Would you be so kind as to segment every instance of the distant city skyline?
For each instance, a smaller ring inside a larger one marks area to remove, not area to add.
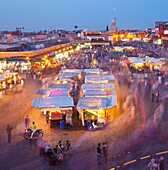
[[[118,29],[134,29],[143,30],[147,28],[153,28],[156,21],[168,21],[167,8],[168,4],[168,0],[157,1],[159,0],[94,0],[87,0],[83,1],[77,0],[63,0],[59,1],[55,0],[4,0],[0,0],[1,3],[0,8],[0,31],[15,31],[17,27],[24,27],[24,31],[56,30],[59,29],[74,30],[74,26],[77,25],[78,29],[93,28],[99,30],[105,30],[107,25],[110,26],[113,19],[116,18],[117,22]]]

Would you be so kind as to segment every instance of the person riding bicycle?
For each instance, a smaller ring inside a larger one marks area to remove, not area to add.
[[[34,134],[36,131],[36,126],[35,122],[32,122],[32,124],[33,124],[31,128],[32,130],[32,131],[30,139],[32,139]]]

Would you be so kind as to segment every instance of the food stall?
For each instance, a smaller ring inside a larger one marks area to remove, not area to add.
[[[85,90],[84,93],[84,97],[107,97],[111,96],[116,95],[116,91],[114,90],[110,90],[101,89],[97,90]]]
[[[0,76],[0,98],[4,97],[3,96],[3,92],[6,87],[6,85],[5,80],[6,80],[5,76],[1,75]]]
[[[84,69],[83,71],[86,75],[89,74],[103,74],[103,70],[101,69],[96,68],[94,69]]]
[[[53,84],[49,85],[49,89],[65,89],[70,90],[71,86],[71,84],[69,83],[65,84]]]
[[[43,89],[39,89],[36,94],[42,96],[43,98],[47,96],[48,92],[48,90]]]
[[[142,72],[145,67],[146,69],[146,63],[145,59],[136,57],[128,57],[128,62],[130,65],[131,66],[135,68],[138,72]]]
[[[90,84],[88,83],[99,84],[101,83],[106,84],[110,82],[110,81],[114,81],[115,79],[114,75],[110,74],[112,75],[86,75],[85,78],[85,83],[88,84],[86,83]]]
[[[106,122],[108,118],[108,114],[111,114],[112,110],[111,109],[116,106],[117,106],[117,102],[116,95],[114,95],[112,96],[107,98],[97,97],[86,97],[80,98],[77,105],[77,109],[79,113],[79,118],[81,119],[83,127],[85,124],[85,122],[90,121],[97,121],[98,123],[101,122]]]
[[[146,63],[146,64],[150,69],[151,73],[153,70],[158,70],[162,71],[163,66],[165,63],[165,61],[159,58],[160,59],[157,59],[153,57],[149,57],[145,59]]]
[[[59,72],[62,73],[69,73],[76,74],[77,75],[82,73],[82,70],[80,69],[63,69]]]
[[[72,97],[62,96],[60,96],[58,97],[39,98],[35,98],[32,104],[32,107],[40,109],[40,111],[44,113],[44,115],[47,115],[48,113],[50,126],[51,128],[53,121],[60,121],[65,119],[67,114],[69,115],[73,113],[74,102]]]
[[[69,91],[68,89],[52,89],[48,90],[48,92],[47,97],[54,97],[61,96],[65,96],[69,97],[70,96]]]
[[[114,89],[115,88],[115,84],[111,83],[108,83],[104,84],[82,84],[81,89],[84,90],[90,90],[88,89],[93,90],[106,89]]]
[[[81,76],[82,70],[80,69],[64,69],[60,71],[59,74],[59,78],[58,76],[59,81],[60,81],[68,80],[69,83],[69,79],[70,80],[74,80],[75,77],[78,78],[82,77]]]
[[[53,84],[49,85],[49,89],[51,90],[56,89],[54,90],[59,89],[57,90],[61,89],[64,90],[68,90],[70,96],[72,96],[70,94],[72,94],[72,84],[68,83],[66,84]]]
[[[21,78],[17,72],[13,72],[8,71],[4,72],[4,74],[5,78],[6,77],[8,84],[16,84],[14,85],[18,84],[21,79]]]
[[[85,77],[85,81],[86,85],[88,83],[98,84],[103,83],[103,84],[108,83],[108,80],[104,80],[103,76],[97,75],[86,75]]]

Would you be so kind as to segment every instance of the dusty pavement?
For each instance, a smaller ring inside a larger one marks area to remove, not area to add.
[[[78,137],[79,139],[84,130],[74,131],[66,131],[66,132],[59,130],[59,126],[55,129],[50,129],[46,123],[45,116],[37,109],[33,109],[31,106],[33,100],[36,95],[36,93],[41,86],[42,86],[40,81],[31,79],[27,79],[23,90],[24,91],[9,95],[5,95],[2,100],[1,98],[0,105],[0,112],[1,120],[0,118],[1,123],[0,130],[1,135],[0,136],[0,169],[6,170],[7,169],[22,169],[23,164],[27,167],[23,169],[28,169],[33,166],[37,168],[39,163],[41,166],[41,159],[39,158],[39,154],[37,145],[36,140],[28,141],[23,138],[24,129],[24,119],[28,114],[31,120],[31,121],[35,121],[37,125],[37,128],[42,128],[44,132],[44,139],[47,144],[52,144],[54,147],[61,138],[64,141],[69,139],[73,144]],[[10,144],[7,143],[7,137],[6,128],[7,124],[13,125],[12,135],[12,139]],[[42,159],[42,164],[48,162]]]
[[[108,169],[122,165],[129,160],[138,159],[143,156],[166,150],[168,148],[167,137],[167,133],[165,133],[165,128],[167,128],[166,117],[163,122],[163,117],[165,112],[163,108],[161,113],[158,109],[160,105],[164,104],[165,100],[160,103],[151,103],[148,93],[151,91],[142,84],[137,84],[131,85],[121,78],[117,85],[117,94],[120,98],[121,103],[123,103],[129,95],[132,95],[137,107],[137,111],[134,118],[132,115],[131,105],[129,102],[125,104],[127,106],[120,110],[124,113],[120,117],[111,119],[106,128],[100,131],[94,132],[90,132],[80,129],[76,130],[74,129],[61,131],[57,128],[49,129],[44,116],[40,111],[31,107],[32,102],[36,92],[41,87],[41,83],[38,80],[28,79],[23,92],[18,93],[11,95],[5,95],[3,99],[1,99],[0,104],[1,125],[0,128],[0,169],[5,170],[20,170],[24,169],[27,170],[31,169],[36,170],[51,170],[55,169],[66,170],[82,170],[89,169],[87,170]],[[38,128],[42,128],[44,132],[44,139],[46,143],[54,145],[61,139],[64,141],[68,139],[72,142],[73,152],[67,157],[65,161],[54,167],[49,166],[47,161],[43,157],[39,157],[36,140],[28,141],[23,139],[24,125],[24,117],[28,114],[31,120],[36,122]],[[96,158],[96,147],[98,142],[104,142],[108,142],[109,151],[108,162],[101,165],[97,165]],[[143,161],[139,161],[131,166],[124,166],[120,169],[134,170],[147,169],[147,163],[149,162],[150,158]],[[12,140],[11,144],[7,144],[6,125],[11,124],[14,128],[12,132]],[[153,125],[156,120],[162,123],[156,124],[158,130],[154,129]],[[163,156],[167,159],[166,155]]]

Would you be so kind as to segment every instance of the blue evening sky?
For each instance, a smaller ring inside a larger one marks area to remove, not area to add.
[[[121,29],[144,29],[154,27],[155,21],[168,21],[167,6],[168,8],[168,0],[0,0],[0,30],[15,30],[16,27],[24,27],[26,31],[32,31],[55,29],[62,29],[73,30],[75,24],[81,29],[90,28],[101,29],[101,30],[105,29],[107,25],[111,25],[112,19],[116,17],[117,21],[117,26]]]

